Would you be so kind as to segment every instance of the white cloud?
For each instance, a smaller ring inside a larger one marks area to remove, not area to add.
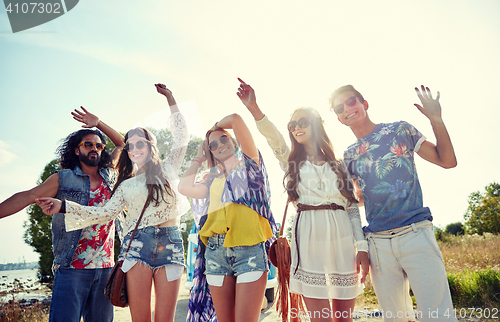
[[[0,167],[4,165],[9,163],[18,157],[13,153],[9,151],[8,152],[9,145],[6,143],[0,140]]]

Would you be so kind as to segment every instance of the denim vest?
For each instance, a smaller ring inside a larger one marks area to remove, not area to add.
[[[52,216],[52,241],[54,257],[53,268],[69,268],[82,233],[81,229],[79,230],[67,232],[65,225],[65,216],[61,213],[57,213]],[[59,186],[56,198],[61,200],[65,199],[86,206],[89,204],[90,196],[90,179],[88,175],[84,174],[78,166],[74,170],[66,169],[57,171],[59,178]],[[99,168],[99,173],[110,190],[111,190],[114,184],[114,178],[110,168]]]

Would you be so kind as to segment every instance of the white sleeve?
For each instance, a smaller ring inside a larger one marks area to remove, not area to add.
[[[265,116],[260,120],[256,122],[257,127],[261,134],[265,136],[269,145],[273,151],[275,156],[279,161],[281,167],[283,171],[287,171],[288,167],[288,158],[290,154],[290,149],[287,145],[282,134],[278,130],[274,124],[269,120],[267,116]]]
[[[183,161],[186,153],[189,141],[189,134],[187,129],[187,125],[184,116],[179,112],[174,112],[169,118],[169,122],[167,128],[172,132],[173,136],[173,140],[172,147],[165,159],[163,163],[164,170],[170,166],[177,170],[181,167]]]
[[[121,212],[125,206],[125,202],[122,189],[119,186],[112,197],[102,206],[94,207],[96,206],[83,206],[77,203],[65,200],[66,204],[65,223],[67,231],[72,231],[84,228],[96,224],[104,224],[116,218]]]
[[[359,208],[357,204],[353,204],[347,208],[347,213],[351,222],[352,229],[355,241],[355,246],[358,252],[363,251],[368,252],[368,244],[364,237],[364,233],[362,229],[360,213],[359,212]]]

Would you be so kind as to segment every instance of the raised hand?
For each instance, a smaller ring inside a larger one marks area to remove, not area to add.
[[[71,113],[74,119],[79,122],[83,123],[85,124],[81,126],[84,128],[90,128],[95,127],[99,124],[100,120],[97,116],[89,112],[82,106],[80,107],[82,111],[75,109],[73,113],[72,111]]]
[[[249,105],[256,104],[256,98],[255,93],[252,87],[239,78],[238,77],[238,81],[240,81],[240,85],[238,89],[237,95],[245,106],[249,107]]]
[[[239,78],[238,79],[240,85],[238,89],[237,95],[253,116],[255,120],[261,120],[264,116],[263,112],[260,109],[256,102],[256,97],[254,89],[249,85]]]
[[[441,107],[439,102],[440,94],[438,90],[437,94],[436,99],[433,99],[431,92],[429,88],[421,84],[421,92],[418,87],[415,87],[415,90],[422,104],[423,105],[414,104],[425,116],[431,120],[437,118],[441,118]]]
[[[174,107],[175,107],[175,111],[179,111],[178,110],[176,106],[176,102],[173,95],[171,90],[166,87],[166,85],[159,83],[157,84],[155,84],[155,86],[157,90],[157,92],[163,95],[167,98],[168,103],[171,108]]]
[[[38,198],[35,200],[37,204],[41,207],[44,213],[48,215],[52,215],[59,212],[61,207],[62,203],[60,200],[53,198],[48,198],[44,197],[42,198]]]

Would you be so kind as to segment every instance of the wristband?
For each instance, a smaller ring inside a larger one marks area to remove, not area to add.
[[[66,200],[64,199],[60,202],[62,202],[61,207],[59,212],[62,213],[66,213]]]
[[[199,165],[200,168],[202,166],[202,162],[196,158],[195,159],[194,157],[193,162],[197,162]]]

